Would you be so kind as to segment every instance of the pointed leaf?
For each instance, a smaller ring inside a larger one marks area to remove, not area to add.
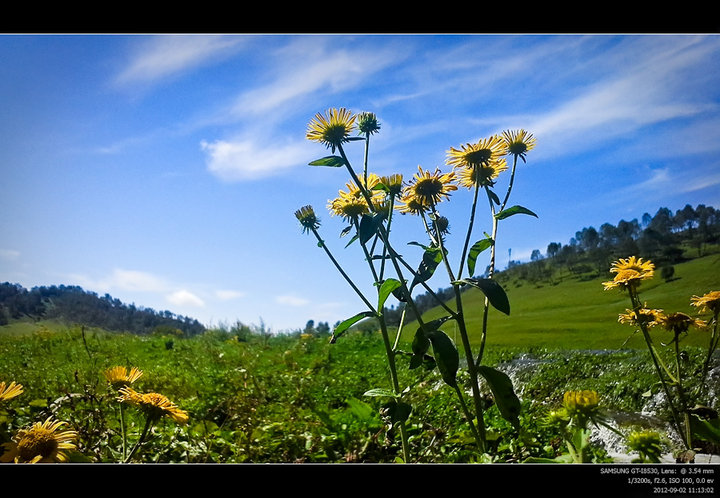
[[[504,290],[497,281],[492,279],[476,278],[469,278],[467,279],[462,279],[459,283],[466,283],[478,288],[484,293],[493,307],[507,315],[510,315],[510,303]]]
[[[489,237],[476,242],[471,248],[469,252],[468,257],[467,263],[470,276],[473,276],[475,269],[476,262],[477,258],[480,253],[493,245],[493,240]]]
[[[313,166],[317,166],[340,167],[346,164],[342,157],[332,155],[334,156],[327,156],[313,161],[308,164]]]
[[[442,254],[440,248],[428,247],[423,254],[422,260],[417,271],[410,288],[414,288],[418,284],[427,281],[433,275],[436,268],[442,260]]]
[[[372,237],[376,235],[379,227],[382,223],[384,219],[384,213],[376,213],[372,215],[364,214],[361,219],[359,229],[359,235],[361,243],[367,243]]]
[[[519,415],[521,408],[521,403],[514,391],[511,379],[505,373],[487,366],[479,366],[478,371],[485,379],[488,383],[495,399],[495,402],[503,418],[507,419],[517,430],[519,427]]]
[[[445,383],[452,387],[457,387],[456,375],[459,365],[459,353],[452,339],[441,330],[437,330],[428,335],[432,344],[435,360],[442,377]]]
[[[488,195],[496,205],[500,205],[500,200],[496,193],[488,188],[486,190],[488,194]]]
[[[396,398],[401,396],[388,389],[380,388],[375,388],[367,391],[362,395],[372,397],[387,397]]]
[[[394,290],[399,288],[402,284],[401,282],[395,279],[390,278],[384,281],[380,288],[378,292],[378,310],[382,310],[385,302],[389,296]]]
[[[426,353],[429,348],[431,344],[427,334],[425,332],[422,327],[417,330],[412,342],[412,350],[414,355],[422,356]]]
[[[533,216],[537,218],[537,214],[528,209],[521,206],[516,205],[506,209],[496,214],[495,217],[496,219],[501,220],[507,218],[516,214],[525,214]]]
[[[352,317],[345,320],[338,325],[334,330],[331,338],[330,343],[335,343],[336,339],[346,331],[346,330],[359,321],[365,318],[373,317],[375,316],[374,312],[366,311],[357,314]]]

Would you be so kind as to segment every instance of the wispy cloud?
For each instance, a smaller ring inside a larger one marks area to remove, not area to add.
[[[240,298],[245,297],[246,293],[240,291],[232,290],[215,290],[215,296],[222,301],[226,301]]]
[[[19,251],[10,249],[0,249],[0,260],[10,261],[14,261],[18,259],[19,259],[21,253]]]
[[[205,305],[204,301],[194,294],[184,289],[182,290],[175,291],[166,296],[167,301],[175,306],[183,306],[200,307],[204,307]]]
[[[245,42],[246,38],[238,36],[198,35],[158,35],[145,40],[137,45],[126,66],[116,77],[115,84],[122,85],[140,83],[155,83],[160,80],[218,60],[235,53]]]
[[[292,295],[283,295],[275,297],[275,301],[279,304],[295,307],[306,306],[311,302],[309,300]]]

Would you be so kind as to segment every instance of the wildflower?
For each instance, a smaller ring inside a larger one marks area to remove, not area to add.
[[[690,327],[703,328],[708,324],[705,321],[693,318],[686,314],[681,312],[676,312],[671,314],[665,315],[659,318],[658,323],[664,327],[667,331],[673,331],[677,335],[687,331]]]
[[[510,130],[504,131],[502,135],[507,154],[513,155],[520,158],[525,162],[525,154],[529,151],[533,149],[536,144],[536,140],[532,134],[522,129],[518,130]]]
[[[391,196],[399,196],[402,191],[402,186],[403,176],[400,174],[393,174],[388,176],[384,176],[380,178],[379,182],[383,187],[384,190]]]
[[[630,324],[638,326],[642,324],[651,327],[659,324],[659,320],[663,317],[663,310],[659,309],[650,309],[646,307],[637,310],[637,314],[634,310],[626,309],[626,313],[620,314],[618,320],[621,324]]]
[[[66,423],[49,417],[42,423],[38,422],[28,429],[20,429],[13,441],[3,444],[8,451],[0,458],[0,462],[30,463],[47,462],[65,462],[68,458],[65,451],[76,449],[75,440],[78,434],[74,431],[58,430]]]
[[[378,132],[380,128],[380,124],[378,122],[377,117],[374,113],[368,112],[364,112],[357,115],[358,125],[358,129],[361,133],[369,135]]]
[[[124,366],[115,366],[104,371],[104,375],[109,383],[111,384],[114,389],[118,389],[129,386],[139,379],[143,375],[143,371],[133,366],[129,371]]]
[[[8,386],[4,381],[0,383],[0,401],[5,401],[11,399],[20,395],[23,391],[23,386],[13,381]]]
[[[295,212],[295,216],[300,222],[303,228],[303,233],[315,230],[320,227],[320,222],[314,212],[312,206],[308,205],[301,208]]]
[[[344,108],[336,109],[333,108],[326,111],[325,115],[317,113],[313,120],[309,123],[306,135],[307,140],[315,141],[325,145],[327,148],[331,148],[334,154],[335,148],[343,143],[349,141],[349,136],[354,126],[356,117],[348,110]]]
[[[329,201],[328,208],[332,215],[342,216],[348,221],[353,220],[362,215],[370,212],[371,210],[363,193],[358,186],[353,183],[347,183],[348,192],[340,190],[337,199]],[[378,211],[381,207],[385,196],[382,191],[373,189],[380,184],[380,178],[375,174],[370,174],[363,186],[370,193],[373,204],[372,211]]]
[[[489,138],[483,139],[474,144],[465,144],[458,149],[451,147],[447,152],[448,156],[446,164],[456,167],[462,167],[473,168],[479,166],[486,166],[500,159],[504,151],[503,147],[504,143],[501,137],[497,135],[494,135]]]
[[[418,215],[425,212],[429,208],[418,201],[416,197],[408,193],[406,193],[400,197],[400,202],[397,206],[398,211],[404,214],[408,213]]]
[[[570,418],[578,420],[580,426],[584,426],[586,421],[591,420],[596,421],[601,419],[599,407],[599,397],[597,392],[593,390],[583,390],[581,391],[568,391],[564,393],[563,402],[563,407]]]
[[[128,403],[139,407],[146,415],[150,420],[155,421],[167,416],[179,423],[185,424],[188,420],[188,416],[186,411],[180,409],[164,395],[155,392],[145,393],[139,393],[128,387],[120,389],[121,396],[117,401]]]
[[[506,160],[503,158],[479,165],[469,166],[457,169],[458,184],[464,187],[471,189],[477,186],[491,186],[500,173],[504,172],[507,168]]]
[[[635,288],[643,280],[652,278],[654,274],[654,264],[650,261],[643,262],[642,258],[631,257],[627,259],[620,259],[614,263],[609,272],[617,273],[613,280],[608,282],[602,282],[606,290],[619,287],[622,288]]]
[[[699,308],[699,311],[703,312],[710,311],[716,314],[720,313],[720,291],[713,291],[699,297],[697,296],[692,296],[691,301],[691,305]]]
[[[454,172],[441,174],[440,170],[436,168],[435,172],[424,171],[419,165],[418,167],[419,172],[415,174],[412,180],[406,187],[404,193],[408,198],[412,197],[419,204],[427,207],[434,206],[450,195],[450,191],[457,190],[457,186],[452,183],[454,179]]]
[[[645,430],[632,432],[627,439],[627,445],[630,450],[639,452],[641,462],[659,463],[662,452],[661,437],[659,433],[655,431]]]

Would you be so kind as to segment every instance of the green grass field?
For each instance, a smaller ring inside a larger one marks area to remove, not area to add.
[[[641,335],[630,326],[618,323],[618,315],[631,306],[627,294],[615,290],[605,291],[601,282],[612,279],[608,276],[586,281],[566,280],[556,285],[537,287],[527,283],[518,285],[513,282],[504,285],[512,309],[509,317],[491,308],[488,329],[488,345],[513,348],[592,349],[644,348],[645,344]],[[720,255],[713,254],[676,265],[674,278],[666,283],[657,273],[654,279],[643,282],[640,288],[640,295],[650,308],[662,309],[666,312],[683,312],[693,316],[697,315],[696,309],[690,305],[690,297],[720,289]],[[464,304],[467,324],[474,344],[480,340],[484,296],[478,289],[466,291]],[[692,330],[682,339],[686,345],[707,346],[707,332]],[[430,320],[444,316],[444,310],[438,307],[425,313],[424,318]],[[672,334],[656,329],[657,341],[669,341]],[[454,321],[445,324],[445,332],[456,339]]]

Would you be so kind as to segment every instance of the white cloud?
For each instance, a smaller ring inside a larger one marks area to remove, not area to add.
[[[246,295],[244,292],[232,290],[216,290],[215,294],[217,298],[224,301],[236,299],[243,297]]]
[[[116,78],[116,83],[123,84],[141,82],[145,83],[168,77],[199,66],[234,53],[245,40],[245,37],[233,36],[205,35],[160,35],[151,37],[139,45],[127,66]]]
[[[9,261],[13,261],[17,260],[20,256],[20,252],[16,250],[8,249],[0,249],[0,259],[2,260]]]
[[[166,296],[167,301],[176,306],[183,306],[204,307],[205,305],[204,301],[195,295],[190,292],[186,290],[178,290]]]
[[[146,272],[133,270],[115,269],[110,277],[101,283],[101,287],[116,288],[127,291],[154,292],[162,292],[168,289],[168,284],[162,278]]]
[[[290,295],[284,295],[282,296],[277,296],[275,300],[277,303],[290,306],[296,307],[305,306],[311,302],[306,299]]]
[[[213,142],[201,141],[201,149],[207,153],[207,167],[210,172],[222,180],[228,182],[258,179],[264,177],[276,175],[299,165],[299,158],[310,157],[307,143],[296,142],[268,147],[249,139],[242,139],[235,141],[217,140]]]

